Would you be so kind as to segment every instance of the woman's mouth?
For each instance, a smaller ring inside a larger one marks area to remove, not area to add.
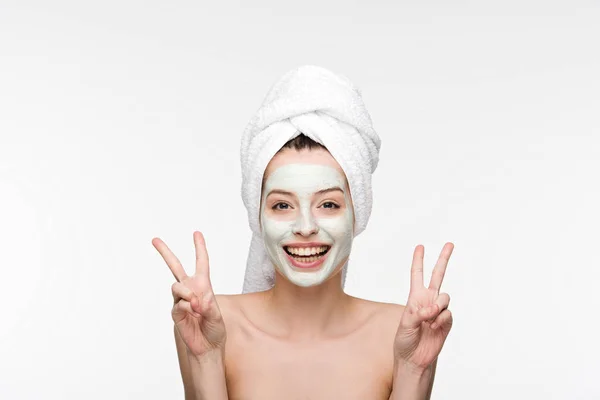
[[[320,246],[310,247],[301,247],[285,246],[283,247],[286,254],[293,266],[300,268],[314,268],[320,266],[325,260],[331,246],[325,245]]]

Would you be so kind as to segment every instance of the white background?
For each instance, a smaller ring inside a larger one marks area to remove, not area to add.
[[[443,287],[451,296],[455,323],[440,358],[433,399],[599,399],[598,327],[600,163],[600,4],[596,1],[388,1],[229,2],[101,1],[0,1],[0,399],[166,399],[183,398],[170,316],[172,275],[150,242],[160,236],[193,271],[192,231],[204,231],[211,260],[213,286],[218,293],[240,293],[250,236],[240,191],[239,143],[243,129],[274,82],[292,67],[313,63],[349,77],[360,88],[382,142],[380,166],[374,175],[374,208],[368,228],[354,242],[347,292],[376,301],[405,303],[413,246],[424,243],[427,275],[446,240],[456,244]]]

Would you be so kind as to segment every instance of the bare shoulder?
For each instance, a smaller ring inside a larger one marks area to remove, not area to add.
[[[236,307],[238,302],[241,295],[235,294],[216,294],[215,296],[216,300],[221,312],[229,311],[231,309]]]
[[[357,306],[361,308],[367,312],[371,312],[375,316],[382,317],[387,316],[391,316],[396,315],[401,316],[406,306],[400,304],[374,301],[360,298],[356,297],[351,297]]]
[[[253,308],[257,303],[261,295],[259,291],[258,293],[234,294],[221,294],[215,295],[216,300],[226,325],[232,325],[244,318],[246,314],[246,310]]]
[[[244,301],[244,294],[216,294],[215,297],[220,310],[224,316],[234,313],[239,312],[241,306]]]
[[[373,301],[355,297],[353,299],[359,313],[366,316],[368,321],[368,325],[373,327],[381,333],[395,334],[399,323],[405,309],[404,305],[399,304]]]
[[[220,308],[226,308],[231,311],[239,311],[244,308],[250,306],[254,303],[258,301],[262,294],[262,292],[257,292],[255,293],[233,294],[219,294],[215,295],[218,304]]]

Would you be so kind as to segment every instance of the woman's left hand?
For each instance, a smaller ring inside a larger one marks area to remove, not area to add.
[[[431,366],[438,356],[452,326],[452,316],[448,308],[450,298],[447,293],[438,293],[444,277],[447,264],[454,247],[453,243],[446,243],[434,268],[428,289],[423,285],[423,268],[424,246],[419,245],[415,248],[411,270],[410,294],[396,334],[394,345],[394,356],[396,365],[401,364],[422,371]]]

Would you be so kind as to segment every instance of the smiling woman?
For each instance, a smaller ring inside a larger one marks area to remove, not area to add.
[[[375,302],[350,296],[344,292],[344,280],[354,238],[365,229],[371,210],[371,175],[377,166],[380,143],[359,93],[348,80],[319,67],[301,67],[287,74],[275,84],[242,138],[243,196],[253,234],[242,295],[214,295],[210,282],[208,257],[203,235],[195,231],[196,273],[189,278],[177,259],[159,238],[152,241],[171,269],[177,281],[172,288],[174,299],[173,316],[177,349],[187,399],[255,399],[260,400],[296,398],[362,400],[427,399],[431,392],[437,357],[450,329],[452,320],[448,307],[450,296],[439,291],[453,244],[447,244],[442,251],[428,289],[423,286],[423,245],[415,249],[411,273],[411,291],[407,306]]]
[[[320,67],[312,66],[302,66],[287,73],[274,84],[257,112],[248,124],[242,138],[241,148],[242,176],[242,197],[248,213],[249,224],[253,234],[249,251],[243,289],[244,293],[268,290],[275,285],[277,263],[269,255],[265,247],[260,218],[264,191],[261,190],[266,182],[269,164],[274,163],[281,152],[308,150],[328,154],[329,166],[338,170],[342,176],[348,192],[352,192],[353,235],[357,236],[365,229],[370,216],[372,203],[371,180],[379,160],[380,139],[373,126],[360,92],[349,79]],[[342,287],[345,281],[348,267],[347,262],[341,269]]]
[[[312,146],[313,150],[309,147],[312,140],[301,134],[294,139],[273,157],[266,169],[261,201],[261,212],[260,217],[262,237],[268,254],[276,270],[286,278],[297,285],[306,287],[320,284],[341,270],[351,251],[354,226],[354,217],[353,206],[345,175],[340,166],[324,147]],[[306,143],[305,147],[294,143]]]

